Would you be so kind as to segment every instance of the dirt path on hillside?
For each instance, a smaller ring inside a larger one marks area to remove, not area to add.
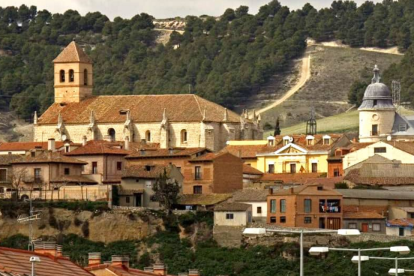
[[[291,88],[288,92],[283,95],[282,97],[271,104],[257,111],[256,114],[260,114],[265,112],[283,103],[303,87],[310,78],[311,76],[311,56],[309,55],[302,59],[302,66],[300,74],[300,78],[297,84]]]

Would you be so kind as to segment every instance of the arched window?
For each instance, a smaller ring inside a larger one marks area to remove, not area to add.
[[[84,84],[85,86],[88,85],[88,73],[87,69],[84,69]]]
[[[184,129],[181,131],[181,143],[187,143],[188,135],[187,131]]]
[[[114,129],[112,128],[111,127],[108,131],[108,135],[110,136],[112,141],[115,141],[115,137],[116,133]]]
[[[146,141],[151,142],[151,133],[148,129],[146,132],[145,138],[146,136]]]
[[[74,82],[74,77],[75,79],[74,74],[74,70],[70,69],[72,70],[69,70],[69,82]]]
[[[65,82],[65,71],[64,70],[60,70],[60,82]]]

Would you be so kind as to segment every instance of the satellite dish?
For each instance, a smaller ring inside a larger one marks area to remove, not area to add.
[[[293,137],[289,137],[289,142],[293,143],[291,142],[293,142]]]
[[[67,137],[64,133],[61,137],[62,141],[64,141],[68,138]]]
[[[392,136],[390,135],[388,136],[387,137],[387,141],[391,141],[392,140]]]

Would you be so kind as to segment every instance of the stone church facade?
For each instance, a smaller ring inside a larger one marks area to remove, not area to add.
[[[50,137],[60,141],[79,143],[85,140],[109,140],[139,142],[159,143],[161,148],[192,147],[205,147],[216,152],[225,147],[227,140],[249,140],[262,139],[263,133],[260,124],[260,117],[254,114],[250,117],[245,111],[241,116],[219,105],[192,94],[144,95],[92,96],[92,90],[93,84],[92,61],[75,42],[71,42],[54,61],[55,91],[55,101],[40,118],[34,117],[34,141],[47,141]]]

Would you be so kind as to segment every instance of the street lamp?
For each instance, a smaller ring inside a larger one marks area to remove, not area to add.
[[[349,236],[356,235],[360,235],[360,231],[356,229],[350,229],[328,230],[280,230],[276,229],[254,228],[246,228],[242,233],[246,235],[251,234],[265,234],[266,232],[277,233],[279,233],[300,234],[300,276],[304,276],[304,263],[303,242],[303,238],[304,234],[313,234],[330,233],[334,233],[340,235],[345,235]]]
[[[395,262],[395,268],[389,270],[388,274],[395,275],[403,274],[406,272],[414,272],[414,270],[410,270],[402,269],[398,268],[398,261],[401,260],[414,260],[414,257],[401,258],[395,257],[396,258],[382,257],[369,257],[369,259],[380,260],[394,260]],[[406,252],[406,249],[407,248],[401,250],[405,250],[404,252]],[[399,252],[402,254],[406,254],[407,253],[403,253]]]
[[[395,247],[382,248],[358,249],[337,248],[319,247],[314,247],[310,248],[309,253],[312,255],[319,255],[323,253],[326,253],[330,251],[339,251],[354,252],[358,252],[358,256],[354,256],[351,261],[358,264],[358,276],[361,276],[361,263],[364,261],[368,261],[371,257],[371,259],[376,257],[361,256],[361,252],[378,251],[385,251],[396,252],[402,254],[407,254],[411,251],[410,250],[408,246],[393,246]]]

